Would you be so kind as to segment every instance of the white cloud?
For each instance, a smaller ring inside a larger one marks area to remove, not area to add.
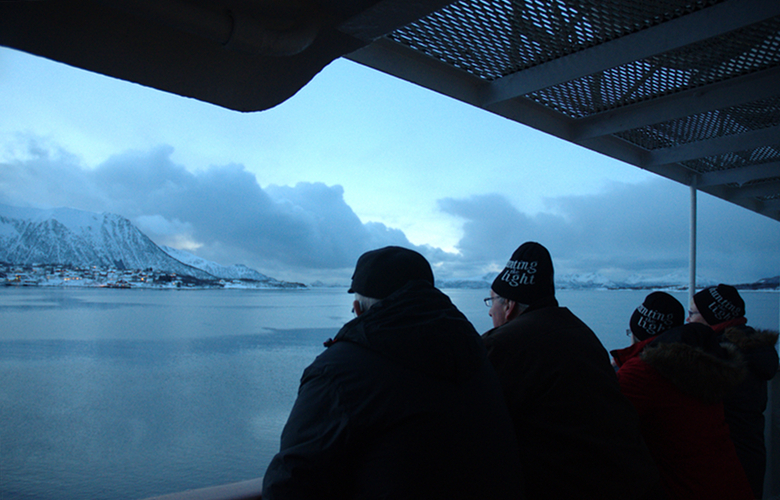
[[[267,273],[267,268],[298,275],[317,269],[344,270],[352,267],[361,253],[370,249],[391,244],[412,246],[401,231],[376,222],[362,223],[344,200],[342,186],[327,186],[321,183],[299,183],[294,186],[271,186],[262,190],[253,174],[240,165],[215,166],[199,172],[191,172],[171,161],[172,147],[162,146],[146,151],[132,151],[113,156],[94,169],[84,168],[69,157],[64,159],[43,152],[25,160],[16,160],[3,165],[0,180],[0,202],[12,205],[59,205],[97,212],[109,211],[130,218],[157,243],[196,251],[205,258],[230,263],[244,263]],[[41,149],[40,144],[32,144],[30,149]]]
[[[183,223],[177,219],[169,220],[160,215],[143,215],[134,218],[132,222],[145,234],[159,245],[164,245],[190,252],[195,252],[204,245],[193,239],[193,227],[191,223]]]
[[[360,253],[389,244],[416,248],[431,261],[438,279],[477,277],[500,270],[515,248],[527,240],[539,241],[550,249],[558,274],[599,272],[617,280],[636,273],[660,276],[685,269],[688,264],[688,189],[661,178],[638,184],[611,183],[599,194],[547,198],[547,210],[532,214],[522,212],[505,195],[489,194],[460,198],[441,198],[437,204],[442,214],[461,224],[462,235],[453,253],[429,244],[413,246],[402,231],[379,222],[362,222],[345,199],[344,187],[316,182],[300,182],[292,186],[259,186],[255,175],[239,164],[228,164],[192,172],[172,161],[173,148],[166,146],[115,155],[93,169],[84,167],[76,156],[47,141],[25,138],[24,148],[15,147],[19,157],[0,162],[0,203],[21,206],[65,206],[97,212],[114,212],[132,220],[157,243],[189,250],[204,258],[227,265],[241,263],[278,278],[305,281],[338,279],[345,284]],[[699,212],[699,275],[722,282],[746,282],[779,274],[777,252],[780,247],[780,227],[777,222],[702,194]],[[410,205],[410,215],[420,209]]]
[[[440,200],[441,209],[464,220],[464,236],[457,246],[468,260],[489,262],[501,266],[523,241],[537,241],[547,246],[553,257],[557,274],[597,272],[618,280],[633,274],[661,276],[687,268],[689,255],[689,188],[659,178],[639,184],[612,183],[603,192],[596,195],[567,196],[548,199],[548,211],[532,215],[521,213],[503,196],[495,195]],[[735,283],[747,282],[780,274],[780,263],[777,258],[780,241],[780,226],[774,221],[705,194],[699,194],[697,274],[712,280]]]

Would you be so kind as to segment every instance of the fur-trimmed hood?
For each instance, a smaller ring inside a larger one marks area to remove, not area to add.
[[[723,339],[735,344],[740,350],[744,350],[768,347],[774,347],[778,340],[779,333],[775,331],[761,329],[757,330],[750,327],[734,327],[724,330]]]
[[[727,328],[722,335],[722,340],[733,345],[743,354],[746,363],[755,376],[765,380],[769,380],[774,377],[778,369],[778,354],[775,345],[778,340],[778,332],[769,330],[757,330],[746,326]]]
[[[672,329],[662,334],[644,348],[640,356],[643,361],[654,368],[662,375],[669,380],[682,392],[708,403],[715,403],[723,400],[728,392],[739,384],[746,377],[746,369],[742,355],[735,346],[727,344],[719,345],[716,334],[707,326],[693,323]]]

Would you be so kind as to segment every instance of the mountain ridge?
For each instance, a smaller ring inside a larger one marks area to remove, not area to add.
[[[157,245],[126,218],[118,215],[106,212],[100,214],[68,208],[42,209],[14,207],[0,204],[0,261],[20,265],[64,265],[81,268],[103,267],[120,270],[135,269],[152,269],[206,281],[231,280],[251,281],[270,286],[285,286],[290,285],[242,265],[224,266],[199,258],[188,252]]]
[[[0,204],[0,260],[20,265],[45,264],[56,264],[87,268],[95,266],[121,269],[145,269],[150,268],[185,275],[204,280],[215,279],[209,273],[187,265],[169,256],[127,219],[116,214],[106,213],[99,214],[69,209],[38,210],[34,209],[19,209]]]

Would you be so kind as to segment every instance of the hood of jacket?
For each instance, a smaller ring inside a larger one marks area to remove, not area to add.
[[[646,345],[639,355],[643,361],[654,368],[662,375],[669,380],[682,392],[709,403],[721,402],[726,394],[745,378],[746,372],[742,356],[734,346],[719,344],[715,332],[707,326],[695,323],[691,323],[670,330],[662,334]]]
[[[735,345],[743,355],[748,366],[755,375],[765,380],[769,380],[774,377],[778,369],[778,354],[775,345],[778,340],[778,332],[767,330],[757,330],[747,326],[739,326],[725,329],[721,339]]]
[[[376,352],[397,363],[432,377],[456,381],[466,380],[475,374],[486,358],[486,352],[479,335],[464,315],[455,307],[447,296],[427,282],[421,280],[411,282],[376,304],[363,314],[344,325],[332,342],[351,342]]]

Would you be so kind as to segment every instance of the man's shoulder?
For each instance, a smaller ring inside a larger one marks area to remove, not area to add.
[[[552,309],[562,309],[557,307],[548,307],[542,309],[526,312],[512,319],[506,323],[498,327],[492,329],[482,335],[483,339],[487,343],[512,343],[520,341],[525,338],[537,336],[544,329],[550,324],[549,320],[558,316],[559,312]]]
[[[550,306],[526,312],[518,316],[501,326],[488,331],[485,335],[514,335],[543,330],[553,330],[563,328],[570,328],[574,326],[588,327],[566,307],[554,306]]]
[[[591,329],[567,308],[554,306],[540,309],[524,313],[501,326],[488,331],[482,336],[483,340],[489,351],[497,349],[513,349],[521,346],[536,349],[556,348],[561,341],[586,345],[597,342],[596,338]]]
[[[304,378],[307,374],[313,374],[337,371],[341,369],[349,369],[349,367],[362,357],[370,355],[370,351],[357,343],[347,340],[342,339],[331,343],[324,351],[320,353],[304,371]]]
[[[551,306],[542,308],[528,312],[529,317],[542,318],[554,318],[559,320],[563,319],[580,322],[579,318],[566,307],[558,305],[559,306]]]
[[[322,387],[327,387],[328,391],[341,392],[345,390],[358,392],[374,388],[387,377],[389,362],[379,354],[352,342],[346,341],[341,341],[335,343],[320,354],[304,369],[300,381],[301,386]]]

